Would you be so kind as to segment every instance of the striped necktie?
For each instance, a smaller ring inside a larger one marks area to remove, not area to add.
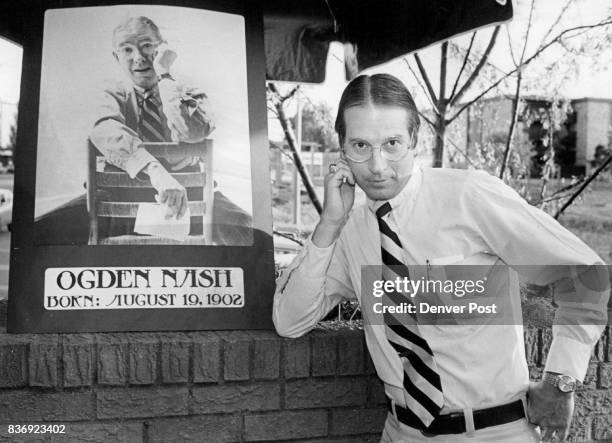
[[[140,114],[138,126],[141,138],[146,142],[160,142],[167,141],[164,135],[164,127],[158,107],[159,105],[158,100],[152,90],[150,90],[145,92],[143,96],[139,96]]]
[[[384,317],[385,329],[388,341],[397,352],[403,365],[403,384],[407,410],[411,415],[409,424],[418,429],[426,429],[439,414],[444,402],[441,383],[433,353],[427,342],[420,334],[415,315],[392,314],[385,312]],[[385,202],[375,211],[381,235],[382,279],[395,281],[397,277],[404,278],[409,278],[408,268],[403,261],[403,250],[391,212],[392,208],[389,202]],[[410,298],[398,293],[387,294],[390,302],[396,304],[410,302]]]

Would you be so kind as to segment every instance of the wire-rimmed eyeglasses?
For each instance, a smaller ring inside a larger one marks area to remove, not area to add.
[[[355,140],[349,143],[345,143],[342,149],[346,157],[351,161],[355,163],[361,163],[366,162],[372,158],[374,149],[380,149],[381,156],[387,160],[392,161],[400,161],[407,153],[411,144],[411,139],[407,141],[401,138],[392,138],[377,146],[362,140]]]

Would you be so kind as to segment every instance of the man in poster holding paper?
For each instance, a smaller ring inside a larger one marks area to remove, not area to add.
[[[194,88],[186,88],[178,84],[171,76],[170,69],[178,54],[168,48],[157,26],[145,16],[126,19],[113,32],[113,56],[129,79],[130,85],[118,84],[105,89],[97,118],[90,136],[91,141],[105,157],[107,162],[126,172],[133,178],[143,174],[147,176],[158,193],[158,202],[167,206],[167,217],[183,218],[187,208],[187,197],[185,188],[174,179],[168,170],[173,171],[198,168],[198,158],[190,158],[173,165],[163,165],[142,147],[142,142],[163,142],[168,141],[192,143],[201,141],[213,131],[214,125],[211,118],[206,94]]]
[[[113,32],[113,56],[130,81],[130,85],[119,84],[105,89],[97,118],[89,138],[110,164],[126,172],[132,177],[148,178],[156,190],[158,202],[166,206],[166,218],[182,219],[187,211],[187,194],[185,188],[172,177],[171,172],[188,172],[199,171],[199,158],[186,158],[175,164],[163,164],[142,148],[142,142],[162,142],[166,141],[191,143],[203,141],[215,128],[206,94],[197,88],[181,85],[171,76],[171,67],[177,57],[177,53],[168,47],[156,24],[145,16],[129,18],[118,25]],[[214,210],[216,224],[219,220],[222,226],[230,226],[230,221],[240,226],[251,226],[251,217],[219,192],[215,192]],[[237,229],[224,230],[215,228],[216,244],[243,243],[239,237],[243,230]],[[132,226],[120,228],[111,225],[111,232],[132,231]]]
[[[207,96],[201,89],[182,84],[174,79],[170,69],[177,58],[177,53],[169,48],[158,27],[150,18],[137,16],[122,20],[114,29],[112,35],[113,57],[124,73],[127,81],[114,81],[103,86],[102,94],[94,94],[91,101],[95,108],[92,128],[87,136],[104,157],[106,171],[124,171],[132,178],[150,183],[156,192],[156,200],[162,207],[156,208],[156,219],[151,221],[151,211],[137,221],[135,230],[134,219],[110,219],[108,224],[100,225],[103,236],[118,236],[137,232],[178,239],[186,236],[190,229],[186,189],[171,175],[176,172],[199,172],[201,167],[199,157],[183,158],[172,164],[152,156],[142,145],[147,142],[168,142],[197,143],[208,137],[215,128]],[[51,239],[58,243],[87,244],[88,219],[84,195],[67,204],[49,213],[37,220],[37,234],[45,242]],[[213,245],[250,245],[252,241],[252,216],[215,189],[213,207]],[[163,226],[162,232],[148,232],[137,229],[144,225]],[[169,235],[180,231],[182,235]]]

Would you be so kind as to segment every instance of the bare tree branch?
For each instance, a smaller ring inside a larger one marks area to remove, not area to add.
[[[276,99],[282,103],[291,98],[297,93],[300,87],[300,85],[298,85],[293,88],[285,95],[281,95],[276,86],[276,84],[270,82],[269,84],[268,82],[267,88],[273,95]]]
[[[424,119],[427,123],[433,127],[434,125],[434,123],[426,116],[420,111],[417,111],[419,116]]]
[[[296,138],[288,118],[286,116],[284,110],[284,101],[297,92],[298,86],[291,91],[289,95],[281,98],[282,99],[274,104],[277,110],[279,119],[288,145],[292,153],[295,166],[301,178],[310,199],[318,214],[322,214],[322,206],[319,200],[308,172],[305,168],[298,150]],[[274,83],[270,83],[267,88],[279,97],[280,95]]]
[[[555,213],[554,218],[557,219],[574,201],[586,188],[590,184],[608,165],[612,164],[612,153],[591,175],[584,182],[575,192],[561,208]]]
[[[508,159],[512,145],[512,141],[514,136],[516,125],[518,121],[518,116],[519,102],[521,97],[520,92],[521,92],[522,78],[522,71],[518,70],[517,79],[515,94],[513,98],[511,116],[511,120],[505,147],[502,159],[502,162],[499,174],[499,178],[503,179]]]
[[[506,24],[504,26],[506,32],[506,36],[507,36],[510,53],[513,63],[515,67],[519,64],[518,63],[515,56],[512,44],[512,40],[510,35],[509,26],[510,25]]]
[[[492,62],[488,59],[485,63],[487,68],[488,67],[492,68],[496,71],[501,74],[505,74],[507,72],[501,68],[497,65]],[[477,64],[471,61],[473,60],[468,60],[467,67],[469,67],[474,68]],[[464,51],[462,54],[465,54],[465,52],[466,51],[461,48],[457,46],[455,46],[458,52]],[[487,71],[481,71],[480,75],[482,76]]]
[[[520,58],[519,67],[523,64],[528,43],[529,37],[533,22],[533,17],[535,2],[534,0],[531,0],[530,10],[528,20],[527,26],[524,37],[524,42]]]
[[[288,158],[291,162],[294,162],[294,160],[293,156],[289,153],[282,147],[277,144],[270,141],[269,143],[272,148],[279,150],[281,154]]]
[[[445,140],[451,144],[460,154],[462,154],[469,164],[475,168],[477,168],[477,166],[469,157],[465,151],[458,147],[458,146],[453,140],[449,138],[445,138]]]
[[[410,65],[409,60],[405,57],[404,56],[404,60],[408,68],[412,74],[416,81],[423,91],[426,98],[427,98],[431,105],[433,109],[437,112],[436,105],[432,100],[430,96],[430,95],[421,81],[419,77],[415,72]]]
[[[568,197],[571,195],[571,191],[579,186],[584,182],[586,178],[584,176],[571,183],[555,191],[546,198],[541,198],[538,202],[530,203],[534,206],[540,206],[551,201],[560,200]]]
[[[449,138],[444,137],[446,141],[447,141],[460,153],[461,153],[471,166],[477,167],[473,161],[469,157],[465,151],[460,148]],[[436,124],[431,121],[421,112],[417,111],[420,116],[430,125],[433,132],[436,137],[443,137],[443,135],[436,131]]]
[[[499,178],[503,179],[509,155],[511,148],[515,130],[518,120],[518,114],[521,86],[523,76],[523,72],[520,68],[523,64],[530,33],[533,21],[533,15],[535,3],[535,0],[531,0],[531,3],[528,21],[524,37],[524,41],[518,65],[515,67],[519,68],[517,72],[517,80],[515,94],[512,106],[512,116],[505,148],[500,169]],[[512,47],[510,40],[508,45]]]
[[[300,87],[299,85],[295,87],[292,90],[284,96],[281,96],[279,97],[281,102],[282,103],[291,98],[297,93]]]
[[[568,193],[562,194],[558,194],[560,193],[556,192],[552,194],[549,197],[543,198],[534,205],[539,207],[547,203],[554,201],[561,200],[571,195]]]
[[[566,34],[579,30],[592,29],[612,24],[612,17],[609,17],[605,20],[595,24],[579,26],[567,29],[561,32],[524,61],[522,67],[526,66],[534,60],[543,52],[551,46],[561,40]],[[484,90],[476,97],[465,104],[450,118],[447,120],[447,124],[452,122],[454,120],[464,111],[496,87],[507,78],[517,72],[519,68],[515,68],[501,77]]]
[[[450,102],[451,106],[452,106],[459,101],[471,86],[477,77],[481,70],[485,64],[492,50],[495,45],[498,33],[500,29],[500,25],[495,27],[488,44],[479,62],[468,78],[465,83],[460,89],[455,96],[450,98]]]
[[[552,32],[553,30],[558,24],[567,11],[571,4],[575,2],[575,0],[567,0],[566,2],[559,13],[555,21],[549,28],[545,35],[543,37],[538,47],[539,48],[543,46],[545,41],[546,41]]]
[[[440,72],[439,97],[439,108],[445,107],[444,106],[446,91],[446,78],[448,54],[448,40],[441,44]]]
[[[433,102],[436,103],[438,102],[438,99],[433,89],[430,81],[424,68],[419,56],[418,57],[418,53],[415,53],[414,56],[415,60],[416,60],[419,71],[426,85],[430,95]]]
[[[273,234],[274,234],[287,239],[296,243],[301,246],[305,245],[303,243],[303,242],[297,239],[291,235],[283,233],[275,229],[273,230]]]
[[[477,32],[474,32],[471,37],[469,45],[465,55],[464,58],[462,65],[457,76],[450,95],[451,99],[455,94],[456,90],[458,86],[459,81],[464,70],[467,64],[469,57]]]
[[[571,183],[557,190],[551,194],[551,197],[562,193],[567,192],[578,186],[585,181],[585,177],[582,176],[582,177]]]

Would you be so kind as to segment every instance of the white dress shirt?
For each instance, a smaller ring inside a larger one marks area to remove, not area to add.
[[[413,175],[402,191],[390,201],[407,265],[477,263],[480,256],[496,256],[509,265],[533,265],[516,267],[523,281],[539,284],[548,284],[567,276],[561,268],[541,265],[581,265],[604,264],[590,248],[551,217],[530,205],[500,180],[480,171],[415,168]],[[370,201],[365,205],[354,209],[336,242],[328,247],[320,249],[309,240],[300,253],[279,279],[274,300],[273,318],[278,334],[290,337],[301,336],[310,330],[336,305],[344,299],[359,299],[373,293],[361,290],[361,265],[380,265],[380,235],[376,218],[372,210],[374,202]],[[432,349],[441,379],[445,402],[442,412],[484,408],[507,403],[521,397],[528,389],[529,377],[525,354],[522,324],[486,325],[419,326],[419,330]],[[592,348],[603,330],[606,320],[606,304],[610,289],[606,268],[589,284],[600,303],[588,310],[581,304],[559,301],[555,319],[573,319],[553,327],[553,340],[544,370],[570,375],[582,381],[585,376]],[[397,404],[404,405],[403,368],[397,353],[389,344],[382,323],[364,321],[366,343],[379,376],[384,383],[386,394]],[[519,280],[511,279],[508,295],[520,309]],[[589,291],[578,284],[580,290]]]

